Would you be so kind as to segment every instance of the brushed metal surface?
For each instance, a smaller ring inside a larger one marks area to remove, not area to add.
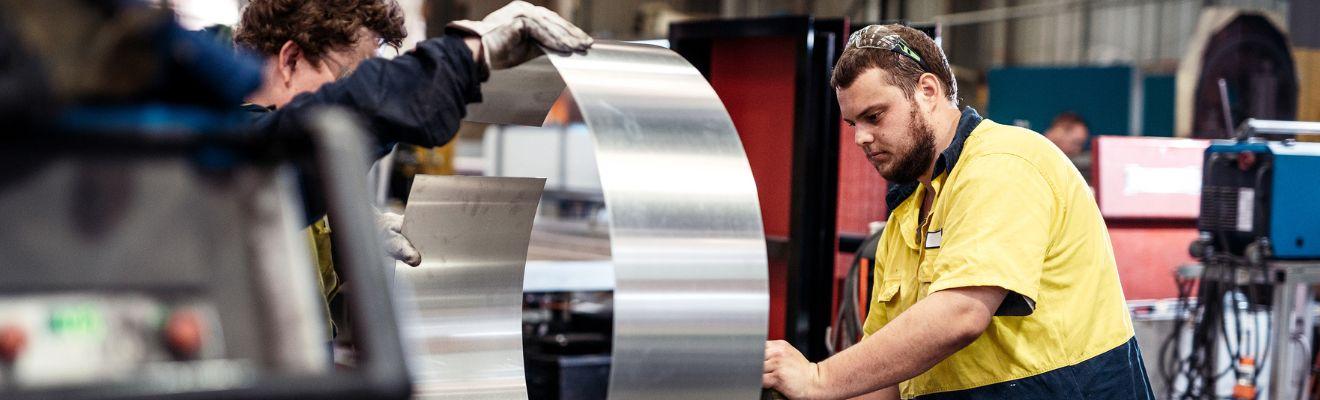
[[[409,286],[418,309],[405,330],[413,344],[421,347],[413,365],[416,396],[421,398],[486,399],[527,399],[524,375],[521,332],[523,276],[529,237],[544,183],[541,178],[509,178],[418,175],[414,181],[402,230],[422,255],[422,264],[415,268],[400,264],[396,269],[396,284]]]
[[[512,69],[492,71],[489,79],[481,84],[482,102],[468,104],[466,120],[475,122],[513,124],[531,126],[542,126],[552,105],[562,94],[565,88],[565,83],[547,57],[539,57]]]
[[[660,47],[601,40],[585,54],[551,55],[547,57],[567,86],[594,138],[602,188],[610,217],[612,263],[615,269],[614,332],[609,399],[751,399],[758,398],[768,318],[767,256],[756,188],[740,139],[721,101],[702,75],[678,54]],[[553,81],[544,68],[514,69],[505,72],[531,82]],[[508,99],[525,105],[530,100]],[[514,119],[490,122],[517,123]],[[487,107],[500,106],[488,100]]]

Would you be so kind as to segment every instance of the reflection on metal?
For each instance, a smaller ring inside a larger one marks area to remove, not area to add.
[[[417,313],[406,331],[422,354],[414,365],[416,395],[421,398],[500,399],[526,398],[521,337],[522,284],[529,237],[545,179],[439,176],[418,175],[414,181],[402,230],[422,255],[422,265],[414,268],[399,264],[396,284],[410,286],[417,304]]]
[[[756,189],[741,142],[722,103],[702,75],[675,52],[653,46],[599,40],[587,54],[553,55],[547,57],[572,94],[595,141],[602,188],[611,218],[611,243],[616,282],[614,297],[614,333],[609,395],[610,399],[751,399],[759,396],[768,309],[766,249]],[[527,82],[552,82],[551,73],[533,63],[534,68],[516,68],[505,72]],[[485,106],[505,110],[522,101],[513,97],[510,104],[498,104],[489,96]],[[518,123],[517,118],[486,122]],[[539,111],[544,117],[549,105]]]
[[[527,293],[613,291],[615,282],[613,264],[608,261],[540,261],[527,261],[524,278],[523,291]]]
[[[481,85],[482,102],[470,104],[467,109],[467,120],[477,122],[511,124],[534,126],[542,126],[552,105],[563,93],[565,84],[547,57],[539,57],[512,69],[493,71],[489,79]]]

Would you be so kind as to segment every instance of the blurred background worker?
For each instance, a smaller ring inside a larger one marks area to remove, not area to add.
[[[1044,132],[1044,136],[1057,146],[1070,160],[1082,155],[1089,137],[1090,133],[1085,121],[1078,114],[1071,112],[1064,112],[1056,116],[1049,128]]]
[[[254,0],[244,8],[234,35],[235,44],[264,56],[263,85],[247,99],[244,109],[251,112],[257,131],[278,131],[300,109],[329,105],[348,107],[362,117],[375,140],[376,158],[385,155],[398,142],[430,147],[444,145],[455,136],[467,104],[481,101],[480,85],[492,70],[513,67],[540,54],[538,46],[560,52],[583,51],[591,45],[592,38],[553,12],[518,0],[478,21],[453,21],[446,35],[417,43],[415,49],[392,59],[374,57],[384,45],[397,50],[406,35],[403,12],[395,0],[317,1],[281,0]],[[325,298],[332,299],[341,286],[331,256],[329,222],[320,217],[308,230]],[[414,267],[420,264],[421,256],[401,233],[403,216],[387,212],[377,214],[376,225],[389,255]]]
[[[1085,180],[1091,185],[1092,173],[1091,169],[1092,163],[1092,154],[1087,148],[1087,143],[1090,139],[1090,131],[1085,120],[1078,114],[1070,111],[1066,111],[1057,115],[1053,120],[1050,127],[1042,134],[1058,147],[1072,162],[1077,168]]]

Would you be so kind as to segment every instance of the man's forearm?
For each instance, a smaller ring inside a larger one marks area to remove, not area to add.
[[[1003,295],[1003,290],[998,288],[966,288],[975,291],[987,291],[992,293],[970,293],[961,289],[936,292],[919,302],[863,341],[837,354],[820,364],[819,368],[825,391],[824,398],[848,398],[892,386],[918,375],[972,342],[983,332]]]
[[[476,36],[467,36],[463,38],[464,42],[471,52],[473,61],[479,65],[484,62],[482,50],[482,43],[480,37]]]

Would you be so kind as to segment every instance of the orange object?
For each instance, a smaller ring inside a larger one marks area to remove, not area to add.
[[[203,325],[202,318],[194,311],[184,309],[173,312],[167,321],[163,329],[164,337],[166,344],[176,357],[183,358],[193,358],[199,353],[203,343]]]
[[[1240,384],[1236,384],[1233,389],[1233,398],[1236,400],[1250,400],[1255,399],[1257,394],[1256,389],[1254,386]]]
[[[858,297],[858,307],[859,317],[864,321],[869,312],[870,296],[866,295],[870,286],[869,277],[872,266],[866,257],[859,259],[859,264]]]
[[[1236,400],[1252,400],[1256,398],[1257,393],[1256,388],[1252,382],[1244,378],[1239,378],[1233,389],[1233,398]],[[1238,370],[1241,376],[1253,376],[1255,373],[1255,360],[1251,357],[1243,357],[1239,359]]]
[[[7,363],[13,363],[27,346],[27,336],[25,332],[21,327],[11,325],[0,328],[0,361]]]

